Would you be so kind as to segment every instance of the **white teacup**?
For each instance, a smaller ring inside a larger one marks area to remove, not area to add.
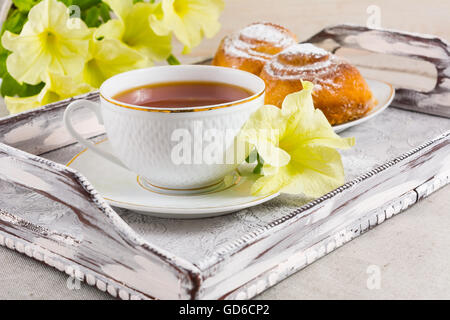
[[[85,100],[79,100],[71,103],[67,108],[64,115],[64,123],[71,135],[83,145],[105,158],[136,173],[143,178],[147,185],[170,192],[196,192],[217,184],[240,164],[241,157],[234,155],[234,161],[229,161],[229,150],[236,150],[236,135],[252,113],[263,105],[265,85],[263,80],[248,72],[229,68],[197,65],[183,65],[179,66],[164,66],[135,70],[117,75],[105,81],[100,88],[101,104]],[[191,108],[156,108],[133,105],[118,101],[113,98],[118,93],[145,85],[181,81],[198,81],[215,82],[239,86],[253,93],[250,97],[229,103]],[[113,154],[106,152],[85,139],[74,130],[70,117],[73,111],[83,107],[88,108],[94,112],[100,123],[104,125]],[[213,161],[203,158],[203,151],[208,148],[208,143],[215,156]],[[212,141],[211,132],[218,132],[221,137],[218,141]],[[188,152],[179,152],[190,143],[192,144],[190,158]]]

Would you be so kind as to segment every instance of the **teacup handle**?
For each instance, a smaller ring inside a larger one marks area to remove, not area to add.
[[[91,101],[87,100],[78,100],[69,104],[64,113],[63,119],[65,126],[68,131],[80,144],[106,159],[126,169],[127,169],[125,165],[118,159],[110,153],[102,150],[95,145],[84,138],[74,129],[71,119],[72,113],[77,110],[82,108],[86,108],[92,111],[96,116],[99,124],[103,124],[103,119],[100,107],[100,105]]]

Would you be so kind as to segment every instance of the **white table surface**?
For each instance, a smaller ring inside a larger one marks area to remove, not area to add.
[[[414,206],[340,248],[259,295],[258,299],[450,299],[450,186],[447,186]],[[448,16],[450,1],[442,0],[428,0],[425,5],[421,0],[399,1],[349,0],[323,1],[287,0],[277,1],[276,11],[272,0],[226,0],[226,8],[222,17],[223,28],[218,36],[205,42],[183,61],[189,62],[212,54],[223,35],[254,21],[268,20],[285,25],[298,34],[300,39],[305,38],[327,25],[346,22],[366,24],[369,6],[379,7],[381,27],[433,34],[450,39],[450,23]],[[14,251],[0,246],[0,299],[111,299],[108,295],[84,284],[77,285],[63,273]],[[371,270],[380,270],[380,288],[369,289],[367,283]],[[0,117],[7,113],[0,103]]]

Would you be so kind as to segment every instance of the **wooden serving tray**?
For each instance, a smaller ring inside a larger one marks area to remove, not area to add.
[[[122,299],[246,299],[252,297],[373,227],[396,215],[426,196],[450,182],[450,119],[394,108],[390,108],[373,119],[343,132],[342,136],[354,136],[357,142],[355,147],[342,153],[347,176],[347,183],[318,199],[311,200],[298,196],[282,195],[264,204],[220,217],[190,220],[164,219],[146,216],[127,210],[110,207],[81,174],[63,165],[83,148],[73,140],[63,127],[62,118],[65,107],[74,99],[68,99],[39,109],[0,119],[0,244],[29,256]],[[93,142],[104,138],[104,131],[89,112],[80,110],[73,122]],[[78,97],[98,101],[97,92]]]

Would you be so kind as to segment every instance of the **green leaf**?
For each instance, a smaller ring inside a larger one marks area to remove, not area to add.
[[[100,9],[97,7],[91,7],[91,8],[82,13],[82,19],[86,24],[87,26],[91,28],[100,26],[102,22],[100,19]]]
[[[3,78],[1,87],[0,92],[2,96],[14,96],[25,97],[32,96],[37,94],[41,91],[45,84],[43,83],[37,84],[39,85],[19,84],[10,74],[5,74]]]
[[[94,6],[96,6],[100,4],[101,2],[101,0],[72,0],[72,5],[74,5],[79,6],[81,10],[86,10]]]
[[[7,74],[3,77],[0,91],[2,96],[14,96],[19,95],[19,93],[22,89],[20,85],[8,74]]]
[[[73,4],[73,0],[58,0],[67,6],[68,7],[69,7]]]
[[[141,2],[144,2],[144,0],[133,0],[133,4]]]
[[[256,149],[253,149],[245,160],[246,162],[251,164],[252,163],[257,162],[256,166],[254,167],[253,172],[255,174],[261,174],[264,162],[263,158],[260,156]]]
[[[172,54],[165,60],[167,61],[169,65],[179,65],[181,64],[179,60],[173,55]]]
[[[99,7],[100,13],[101,18],[103,23],[105,23],[109,20],[111,19],[110,14],[111,10],[107,4],[103,2],[102,2]]]
[[[82,11],[82,15],[81,17],[84,22],[89,26],[87,27],[99,27],[102,23],[106,23],[107,21],[111,19],[111,18],[110,14],[111,10],[107,4],[102,2],[103,3],[101,3],[86,10]]]
[[[13,4],[21,11],[25,13],[28,13],[34,5],[35,5],[41,1],[42,0],[12,0]]]
[[[4,30],[7,30],[13,33],[18,34],[20,33],[23,27],[27,20],[27,13],[23,12],[19,10],[13,10],[7,20],[5,21],[4,26]]]
[[[7,72],[6,64],[6,60],[9,54],[9,52],[1,46],[0,47],[0,78],[3,78]]]
[[[257,164],[253,170],[253,173],[256,174],[261,174],[264,162],[263,158],[258,154],[257,155],[257,159],[258,163]]]
[[[253,162],[257,161],[258,157],[258,153],[256,149],[253,149],[245,160],[248,163],[255,163]]]

